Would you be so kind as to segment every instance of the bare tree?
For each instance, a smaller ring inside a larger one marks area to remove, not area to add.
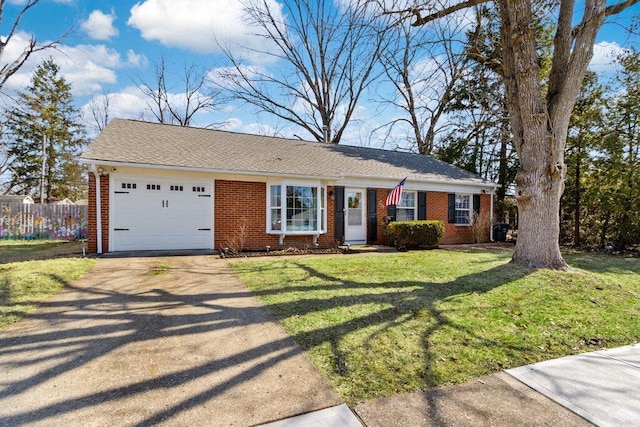
[[[33,35],[27,45],[16,59],[1,66],[0,71],[0,90],[8,79],[20,69],[33,53],[53,47],[58,44],[59,39],[39,46],[36,39]],[[30,9],[37,5],[40,0],[28,0],[23,6],[12,23],[9,23],[10,27],[9,33],[0,38],[0,58],[2,58],[5,48],[11,41],[18,30],[19,25],[22,19]],[[6,0],[0,0],[0,24],[2,22]]]
[[[413,27],[404,22],[399,23],[393,32],[388,36],[391,41],[382,52],[381,61],[387,81],[391,83],[395,90],[390,97],[382,95],[382,102],[402,111],[403,115],[394,119],[381,127],[387,127],[387,139],[396,126],[409,126],[411,133],[410,139],[420,154],[432,154],[436,137],[443,129],[441,119],[449,104],[456,84],[466,73],[469,56],[464,53],[465,26],[460,22],[440,20],[420,29]]]
[[[26,62],[33,53],[54,47],[58,44],[60,39],[44,44],[39,44],[33,35],[27,45],[23,50],[18,57],[2,65],[0,69],[0,91],[9,78],[15,74]],[[4,55],[5,49],[14,37],[19,28],[20,23],[29,10],[38,4],[40,0],[27,0],[22,7],[13,21],[8,23],[9,30],[7,34],[3,34],[0,38],[0,59],[4,59]],[[0,123],[0,179],[9,172],[11,160],[7,153],[7,143],[1,137],[2,126]],[[6,0],[0,0],[0,24],[3,24],[4,11]],[[0,191],[3,191],[3,185],[0,181]]]
[[[519,234],[512,261],[526,267],[566,269],[567,265],[560,252],[558,236],[560,227],[559,208],[566,170],[564,159],[569,120],[591,58],[596,35],[607,18],[637,4],[640,0],[619,1],[607,6],[606,0],[587,0],[578,4],[573,0],[557,0],[536,7],[536,13],[556,17],[551,68],[546,89],[541,79],[538,46],[535,28],[536,17],[533,11],[532,0],[494,0],[499,12],[506,97],[515,146],[519,156],[520,164],[516,179],[516,197],[519,213]],[[412,17],[414,26],[420,26],[490,0],[467,0],[453,2],[439,10],[413,7],[398,11]]]
[[[201,67],[194,63],[189,64],[185,63],[181,73],[177,75],[179,83],[174,86],[167,82],[169,75],[166,59],[163,54],[158,62],[154,62],[154,81],[150,83],[139,77],[137,86],[146,98],[148,110],[159,123],[170,123],[182,126],[192,126],[195,114],[215,111],[216,101],[219,91],[209,84],[206,72]],[[202,127],[210,127],[215,125],[211,123]],[[172,93],[175,87],[176,92]]]
[[[383,29],[373,27],[377,22],[371,19],[366,7],[355,3],[340,7],[331,0],[294,0],[283,3],[284,12],[272,9],[271,3],[265,0],[249,0],[246,9],[249,22],[254,26],[270,47],[263,50],[253,49],[251,53],[276,61],[276,66],[269,71],[247,62],[234,46],[221,46],[232,66],[217,70],[217,76],[231,97],[303,128],[317,141],[339,143],[346,128],[352,118],[359,98],[375,77],[379,54],[385,40]]]
[[[110,120],[112,94],[106,92],[100,96],[92,98],[89,104],[89,109],[93,122],[92,126],[94,126],[98,131],[102,131],[106,127]]]

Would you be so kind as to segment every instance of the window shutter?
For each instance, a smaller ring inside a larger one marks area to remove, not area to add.
[[[448,195],[448,223],[454,223],[456,222],[455,213],[455,194],[451,193],[449,194]]]
[[[377,241],[377,190],[374,188],[369,188],[367,191],[367,241]]]
[[[342,243],[344,242],[344,226],[345,228],[344,220],[345,216],[344,207],[345,209],[344,200],[344,186],[335,186],[334,189],[334,208],[334,239]]]
[[[480,215],[480,202],[481,198],[479,194],[474,194],[473,197],[473,209],[477,217],[478,216]]]
[[[418,207],[417,218],[419,220],[426,220],[427,216],[426,215],[426,196],[427,196],[426,192],[418,192],[418,204],[417,209]]]

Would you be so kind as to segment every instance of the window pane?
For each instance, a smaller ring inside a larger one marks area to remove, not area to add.
[[[348,195],[348,201],[347,199],[348,207],[348,208],[352,208],[355,209],[360,208],[360,201],[361,193],[357,192],[353,192]]]
[[[281,186],[277,185],[273,186],[271,186],[271,207],[280,207],[281,205]]]
[[[409,209],[405,208],[397,208],[396,211],[396,220],[399,221],[410,221],[415,219],[415,210],[412,208]]]
[[[399,207],[407,207],[414,208],[415,206],[415,193],[413,192],[403,192],[401,198],[401,199]]]
[[[363,225],[362,224],[362,210],[359,208],[349,208],[347,214],[348,212],[348,225],[357,226]]]
[[[456,217],[456,224],[470,224],[470,213],[471,215],[470,203],[471,197],[468,195],[456,195],[455,201]]]
[[[467,211],[460,210],[456,211],[456,224],[469,224],[469,212]]]
[[[318,189],[315,187],[287,186],[286,191],[287,227],[287,231],[317,231],[317,193]]]
[[[468,195],[456,195],[455,204],[456,209],[464,209],[468,210],[469,209],[470,201],[470,196]]]
[[[281,210],[278,208],[273,209],[272,207],[271,212],[271,229],[274,230],[280,230],[282,229],[281,218]]]

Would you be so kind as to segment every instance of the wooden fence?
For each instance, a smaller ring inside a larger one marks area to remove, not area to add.
[[[19,202],[0,202],[0,239],[85,239],[87,235],[87,206],[34,204],[23,204]]]

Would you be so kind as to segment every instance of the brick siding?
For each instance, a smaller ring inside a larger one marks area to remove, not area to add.
[[[279,235],[266,234],[267,202],[267,183],[253,182],[215,180],[215,203],[214,222],[215,248],[219,250],[223,248],[242,248],[246,250],[265,250],[267,245],[274,250],[289,247],[303,248],[312,246],[312,236],[286,236],[283,245],[279,245]],[[334,207],[329,198],[326,209],[328,233],[319,236],[317,243],[323,248],[336,246],[333,239],[334,213]],[[327,192],[332,191],[333,187],[328,187]]]
[[[474,243],[474,237],[472,228],[468,226],[460,226],[448,223],[448,193],[438,192],[427,192],[427,220],[442,220],[445,224],[445,232],[441,244],[451,244]],[[487,215],[490,213],[491,194],[481,194],[481,211]]]
[[[246,250],[263,250],[268,246],[275,250],[292,246],[302,248],[312,246],[312,236],[287,236],[282,247],[279,243],[279,236],[266,233],[267,205],[267,183],[255,182],[215,180],[214,231],[214,248],[218,250],[226,247],[241,246]],[[470,227],[447,223],[448,209],[447,193],[437,192],[427,192],[427,220],[442,220],[445,224],[445,232],[442,244],[473,243],[473,233]],[[89,172],[88,237],[88,252],[93,253],[97,252],[97,241],[96,237],[97,227],[95,190],[96,180],[93,174]],[[335,222],[335,203],[329,196],[334,191],[334,187],[330,186],[326,188],[327,194],[326,216],[327,220],[327,232],[318,238],[319,248],[335,247],[337,243],[334,236]],[[108,252],[109,232],[109,176],[101,176],[102,252]],[[368,243],[375,244],[388,244],[384,222],[387,212],[384,202],[390,189],[379,189],[377,191],[377,240]],[[488,216],[490,209],[490,194],[482,194],[481,208]]]
[[[87,248],[89,253],[97,253],[97,226],[96,203],[96,182],[95,175],[89,171],[88,183],[89,181],[88,190],[89,197],[88,206],[88,237]],[[109,175],[101,176],[100,182],[101,206],[102,240],[102,248],[103,252],[108,252],[109,232]]]

